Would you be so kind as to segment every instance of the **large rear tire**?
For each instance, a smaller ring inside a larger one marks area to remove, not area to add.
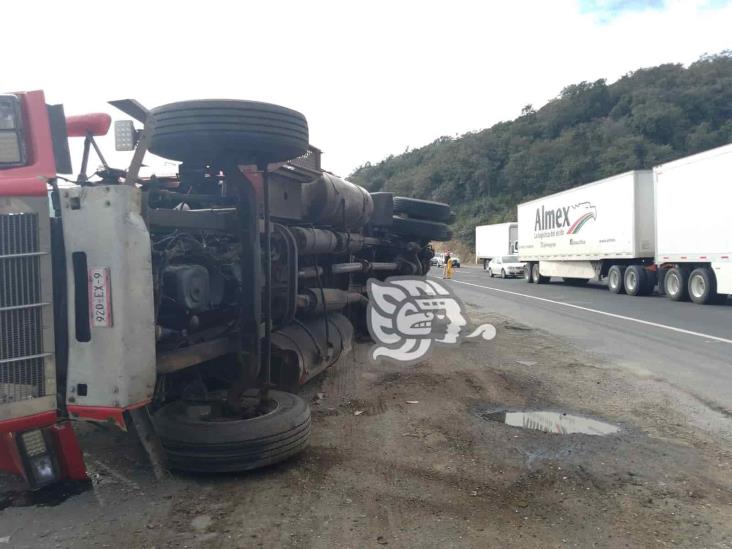
[[[645,271],[641,265],[631,265],[626,268],[624,275],[624,286],[626,294],[633,296],[643,295],[648,285],[647,278]]]
[[[688,287],[689,273],[688,269],[683,267],[673,267],[667,271],[664,282],[665,293],[672,301],[688,301],[689,299]]]
[[[532,266],[531,277],[532,275],[532,281],[536,284],[544,284],[549,281],[549,277],[543,276],[540,273],[540,264],[535,262]]]
[[[394,213],[401,213],[413,218],[439,222],[449,222],[451,216],[450,205],[438,202],[404,197],[394,196],[393,201]]]
[[[608,281],[608,288],[611,293],[618,294],[625,292],[624,285],[624,281],[625,267],[617,265],[612,265],[609,270],[607,275]]]
[[[717,292],[716,279],[714,273],[709,269],[705,267],[701,267],[693,270],[689,276],[688,283],[688,293],[690,298],[694,303],[701,304],[717,304],[721,302],[720,296]]]
[[[420,237],[425,240],[442,241],[449,241],[452,237],[452,233],[448,226],[442,223],[424,220],[405,218],[394,215],[391,231],[396,234]]]
[[[524,280],[528,283],[533,283],[532,269],[532,265],[531,263],[527,263],[524,267]]]
[[[177,401],[162,407],[154,416],[154,424],[166,454],[170,469],[194,472],[229,472],[251,470],[280,462],[302,452],[309,444],[311,423],[310,410],[306,402],[294,394],[278,391],[269,391],[273,407],[266,413],[249,418],[228,418],[215,414],[215,403],[201,403]],[[244,404],[253,408],[258,400],[257,391],[248,391],[244,397]]]
[[[151,110],[146,123],[152,129],[149,151],[164,158],[195,163],[204,163],[222,160],[244,163],[265,162],[279,162],[293,159],[307,153],[309,134],[306,118],[299,112],[276,105],[252,101],[230,100],[196,100],[177,102],[161,106]]]

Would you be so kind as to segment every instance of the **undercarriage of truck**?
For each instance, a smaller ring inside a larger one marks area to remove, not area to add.
[[[86,173],[91,150],[101,154],[93,138],[109,130],[108,115],[64,118],[62,109],[47,106],[41,92],[2,96],[0,124],[0,194],[0,469],[21,473],[35,486],[84,475],[70,423],[76,420],[106,421],[124,428],[133,422],[147,450],[173,469],[191,471],[240,471],[275,463],[304,450],[310,438],[310,410],[296,393],[297,389],[350,352],[354,338],[366,338],[367,280],[398,275],[426,275],[433,253],[430,242],[450,239],[448,205],[370,192],[320,168],[320,151],[309,145],[307,121],[301,113],[271,104],[229,100],[185,101],[147,110],[132,101],[111,102],[145,126],[137,131],[129,120],[115,126],[118,142],[135,151],[129,168],[120,171],[105,165],[90,177]],[[139,176],[146,151],[179,163],[176,177]],[[68,165],[68,136],[86,139],[81,173],[73,179],[57,176]]]

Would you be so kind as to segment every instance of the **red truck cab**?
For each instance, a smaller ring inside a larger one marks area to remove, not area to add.
[[[69,134],[83,135],[88,131],[96,133],[109,128],[109,117],[104,115],[66,119],[61,106],[47,106],[43,91],[0,95],[0,470],[21,475],[33,489],[61,480],[84,480],[86,475],[82,454],[61,397],[65,355],[63,348],[64,329],[57,331],[60,311],[57,302],[66,290],[56,279],[58,272],[54,265],[53,232],[59,230],[49,200],[49,189],[56,185],[57,172],[71,172],[67,138]],[[108,118],[105,127],[99,116]]]

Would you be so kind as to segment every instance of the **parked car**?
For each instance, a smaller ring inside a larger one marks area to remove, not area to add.
[[[435,253],[434,257],[432,258],[430,262],[432,266],[441,267],[445,266],[444,265],[444,253]]]
[[[488,265],[488,272],[491,277],[498,275],[502,278],[513,277],[519,277],[524,275],[525,263],[520,262],[517,255],[512,255],[508,256],[499,256],[492,259]]]

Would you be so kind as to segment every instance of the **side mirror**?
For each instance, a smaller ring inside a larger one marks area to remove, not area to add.
[[[133,121],[129,120],[118,120],[114,122],[115,142],[115,151],[133,151],[139,138],[139,133],[134,127]]]

